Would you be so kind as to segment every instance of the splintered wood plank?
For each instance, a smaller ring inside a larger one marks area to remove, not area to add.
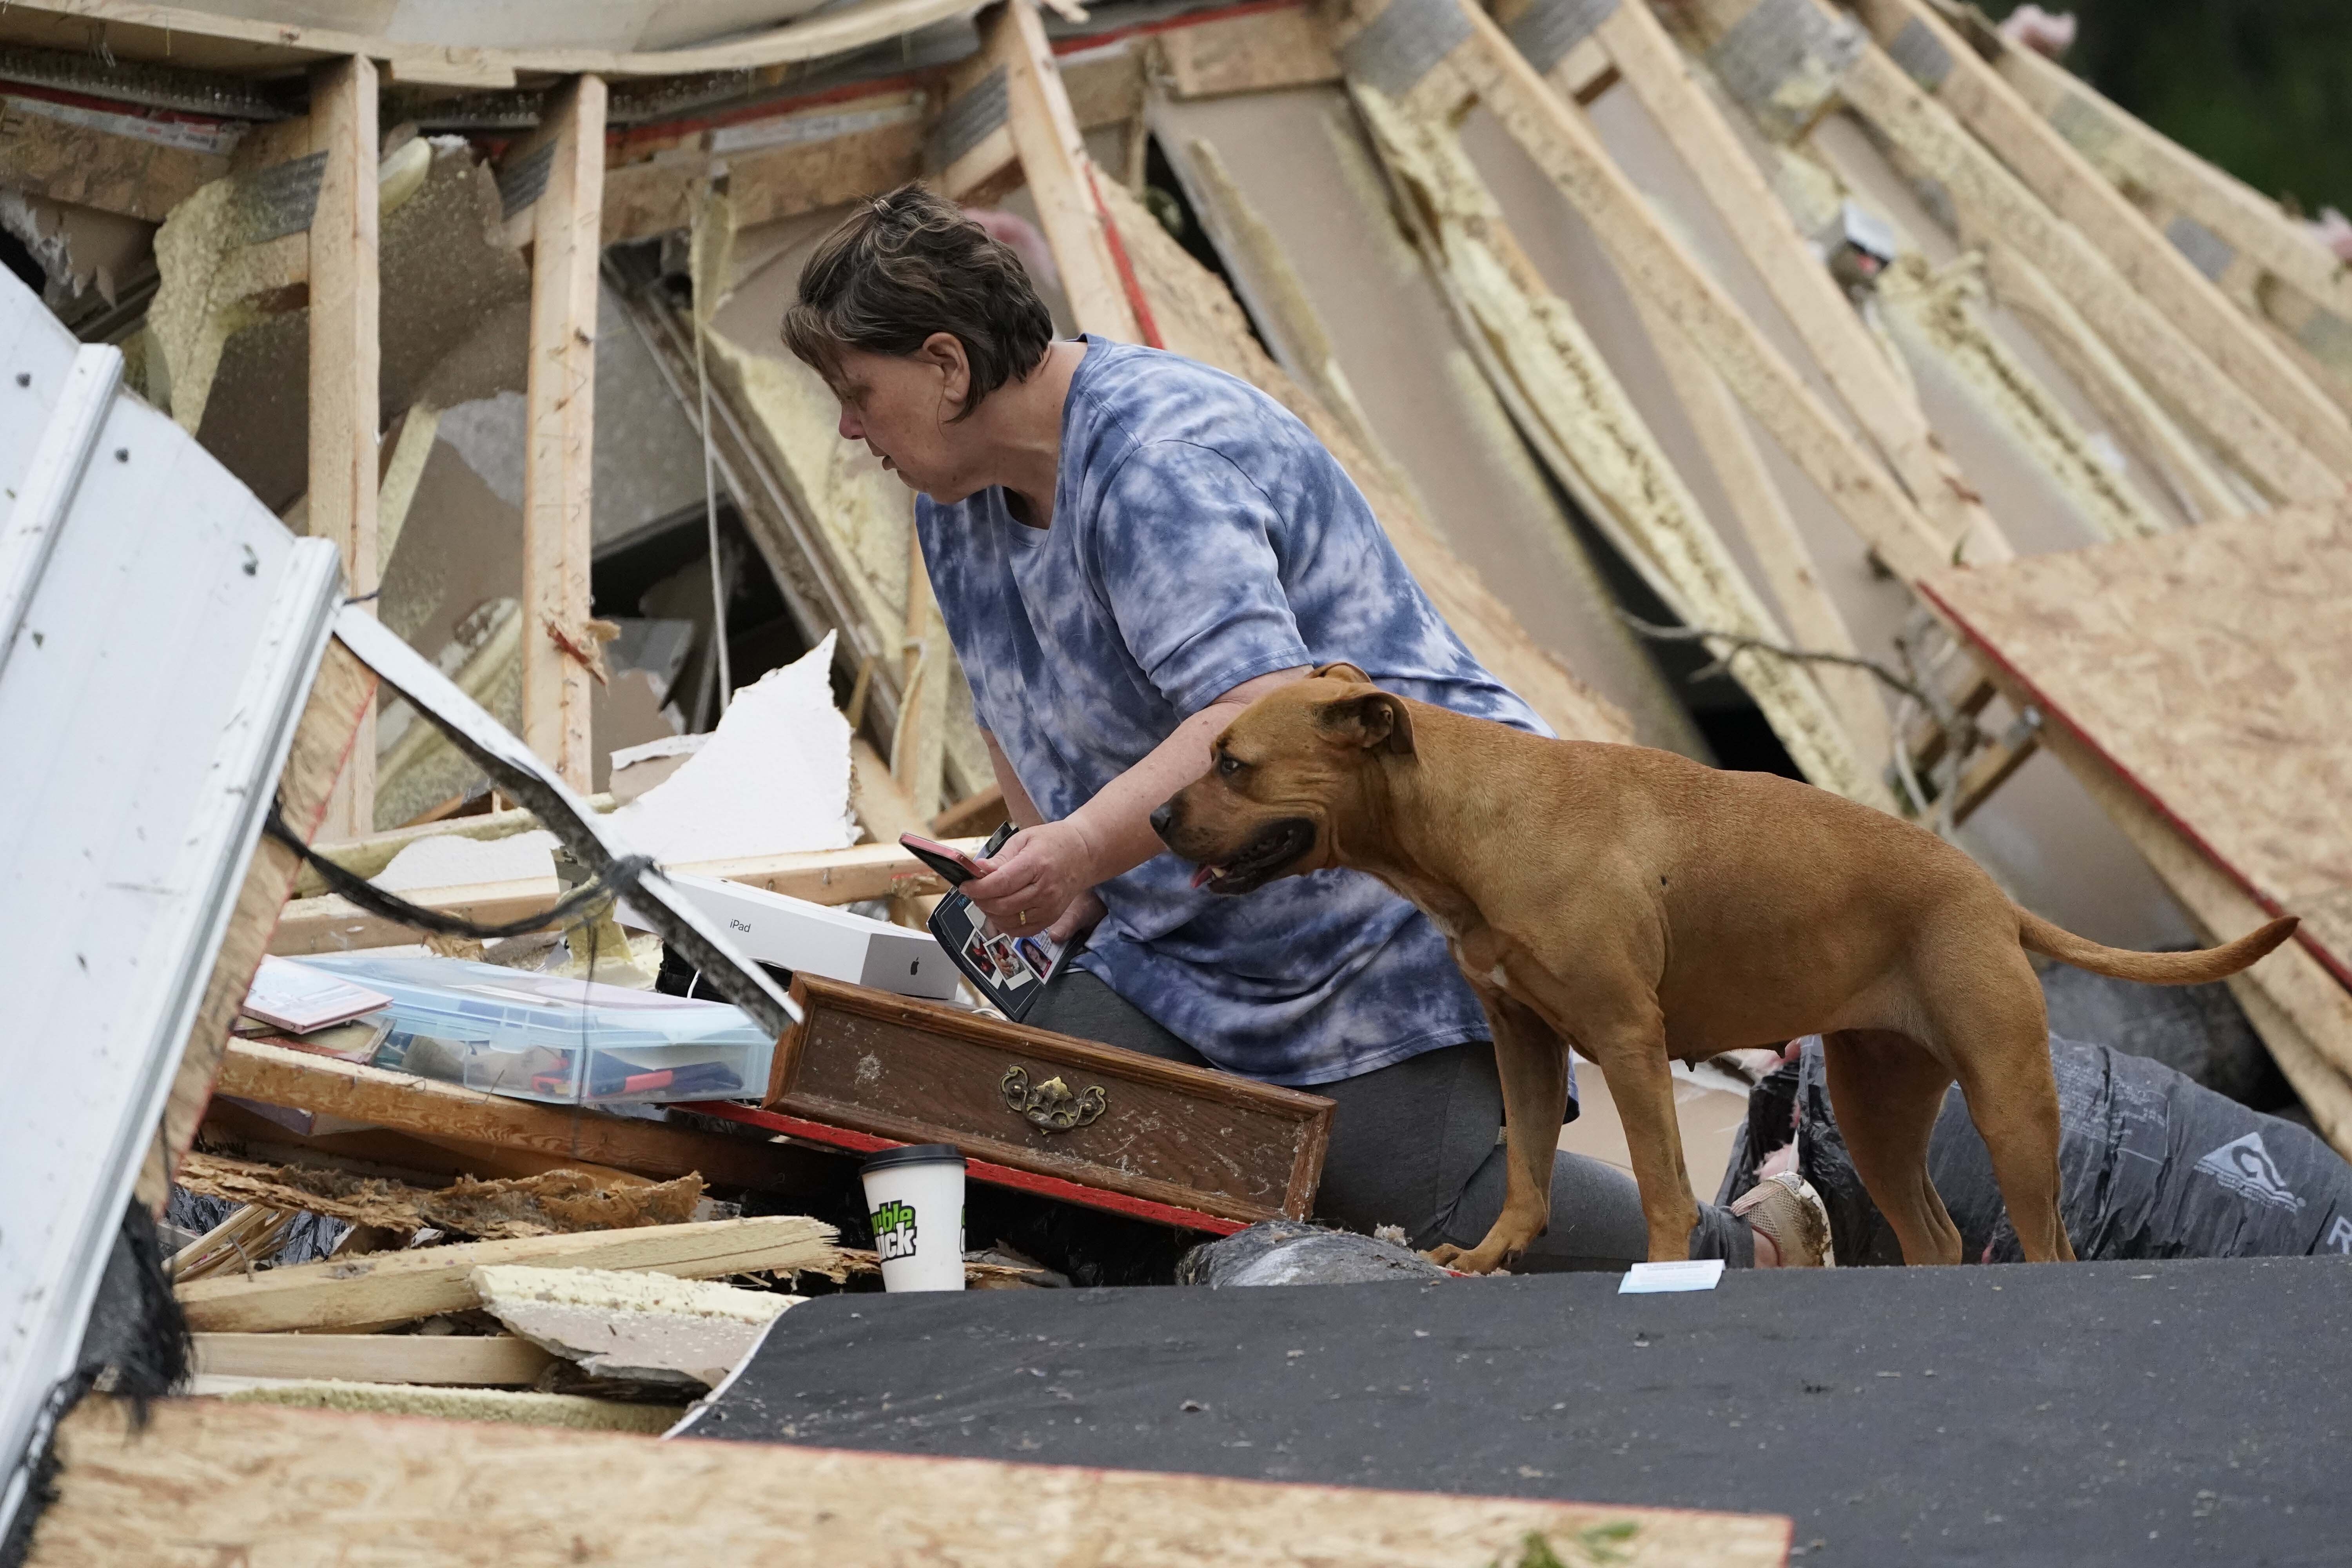
[[[1924,83],[2060,217],[2074,225],[2128,283],[2302,444],[2341,475],[2352,474],[2352,426],[2339,408],[2140,212],[1923,0],[1860,0],[1858,14],[1883,45],[1901,49],[1916,80]]]
[[[647,1269],[690,1279],[768,1270],[841,1272],[843,1262],[833,1227],[803,1216],[780,1215],[443,1246],[372,1254],[194,1281],[174,1290],[193,1330],[207,1332],[269,1332],[369,1327],[474,1308],[481,1303],[472,1272],[485,1266],[511,1265],[550,1268]]]
[[[280,916],[299,865],[293,850],[265,834],[257,843],[185,1047],[136,1193],[157,1214],[166,1201],[173,1168],[190,1148],[210,1098],[233,1025]],[[328,809],[331,790],[373,697],[377,679],[339,643],[330,640],[277,786],[284,820],[299,836],[316,832]]]
[[[2268,910],[2302,915],[2301,942],[2342,981],[2352,984],[2352,723],[2344,705],[2352,668],[2352,506],[2294,510],[1935,577],[1923,589],[2050,720],[2080,738]]]
[[[592,784],[591,690],[602,663],[590,616],[591,500],[594,377],[606,92],[601,79],[583,75],[552,96],[539,133],[510,153],[504,167],[519,180],[536,181],[532,161],[546,158],[543,189],[528,211],[533,251],[523,504],[524,605],[522,696],[522,740],[574,789],[585,795]]]
[[[32,1568],[109,1568],[133,1562],[163,1568],[307,1568],[354,1561],[355,1542],[375,1568],[551,1568],[583,1563],[854,1563],[879,1568],[1173,1568],[1212,1563],[1240,1568],[1380,1563],[1393,1568],[1480,1568],[1495,1563],[1624,1563],[1646,1568],[1759,1568],[1785,1563],[1792,1527],[1785,1517],[1440,1495],[725,1442],[665,1442],[654,1437],[187,1400],[159,1401],[143,1433],[116,1402],[91,1398],[60,1426],[58,1498],[43,1515],[28,1561]]]
[[[377,80],[372,60],[357,57],[320,68],[313,74],[308,150],[326,155],[309,236],[309,431],[307,528],[312,535],[333,540],[341,552],[347,593],[356,597],[373,596],[378,585],[379,407],[378,151]],[[344,838],[373,830],[375,731],[373,706],[364,709],[328,812],[327,836]]]
[[[511,1335],[365,1335],[205,1332],[194,1335],[195,1371],[202,1375],[486,1386],[526,1386],[533,1384],[554,1358],[537,1345]]]

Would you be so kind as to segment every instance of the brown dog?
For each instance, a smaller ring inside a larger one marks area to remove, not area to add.
[[[1661,750],[1545,739],[1378,690],[1356,667],[1333,664],[1252,704],[1216,740],[1211,771],[1153,814],[1154,827],[1213,890],[1240,895],[1281,876],[1340,866],[1376,877],[1434,920],[1490,1018],[1504,1094],[1510,1163],[1504,1212],[1475,1249],[1440,1248],[1435,1259],[1475,1272],[1508,1263],[1544,1228],[1570,1044],[1600,1066],[1625,1126],[1654,1260],[1684,1258],[1696,1217],[1675,1121],[1669,1063],[1822,1033],[1836,1121],[1869,1193],[1896,1230],[1906,1263],[1959,1261],[1960,1238],[1927,1174],[1928,1139],[1948,1086],[1959,1081],[2029,1260],[2074,1258],[2059,1215],[2059,1118],[2042,999],[2026,949],[2109,975],[2158,984],[2208,983],[2244,969],[2294,932],[2292,916],[2211,951],[2153,955],[2102,947],[2018,909],[1963,852],[1919,827],[1803,784],[1773,775],[1717,771]]]

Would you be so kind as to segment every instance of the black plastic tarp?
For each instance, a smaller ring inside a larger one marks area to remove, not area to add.
[[[2352,1259],[2297,1259],[1735,1272],[1707,1293],[1619,1296],[1614,1275],[1235,1289],[1171,1288],[822,1298],[786,1313],[735,1381],[694,1420],[690,1436],[1326,1483],[1788,1513],[1809,1564],[2338,1563],[2352,1552]]]

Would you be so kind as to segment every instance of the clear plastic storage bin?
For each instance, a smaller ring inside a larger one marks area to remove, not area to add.
[[[635,1103],[758,1098],[764,1094],[774,1045],[740,1008],[722,1003],[688,999],[447,958],[346,953],[304,957],[299,961],[390,995],[392,1027],[372,1058],[373,1064],[517,1098],[566,1104]]]

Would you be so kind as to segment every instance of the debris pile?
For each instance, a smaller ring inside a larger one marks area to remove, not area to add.
[[[1790,773],[1957,839],[2029,908],[2119,946],[2184,946],[2298,913],[2304,939],[2150,1031],[2150,1047],[2352,1153],[2352,731],[2342,711],[2352,538],[2352,277],[2295,216],[2147,129],[2037,50],[2064,28],[1997,29],[1952,0],[1274,0],[1238,5],[884,0],[721,8],[650,7],[625,26],[550,5],[478,7],[434,42],[194,12],[21,0],[0,13],[0,797],[12,802],[0,947],[23,967],[12,1031],[47,1042],[0,1113],[9,1195],[5,1444],[33,1457],[109,1362],[81,1342],[111,1258],[165,1208],[195,1226],[142,1241],[194,1334],[197,1392],[327,1410],[661,1432],[804,1296],[877,1286],[849,1156],[903,1142],[955,1142],[973,1163],[975,1287],[1161,1279],[1199,1234],[1181,1277],[1211,1284],[1441,1274],[1397,1246],[1306,1227],[1329,1107],[1266,1090],[1264,1144],[1225,1163],[1266,1189],[1240,1198],[1181,1161],[977,1126],[1009,1065],[1076,1072],[1015,1025],[751,947],[695,889],[730,883],[919,931],[941,884],[897,837],[983,836],[1007,815],[897,478],[837,432],[837,401],[776,339],[803,259],[855,200],[924,178],[1026,257],[1057,326],[1182,353],[1266,391],[1332,449],[1449,624],[1559,732]],[[194,1441],[289,1442],[268,1412],[179,1414]],[[951,1061],[989,1077],[976,1098],[911,1082]],[[887,1074],[871,1040],[919,1040]]]

